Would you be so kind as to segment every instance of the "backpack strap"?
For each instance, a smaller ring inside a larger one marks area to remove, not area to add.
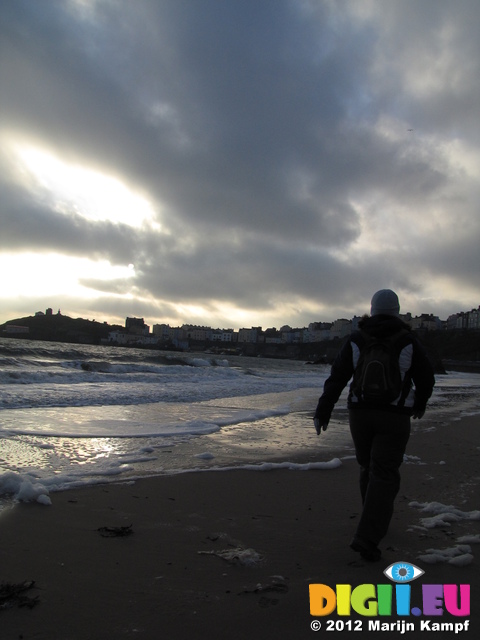
[[[398,401],[397,405],[399,408],[403,408],[411,388],[411,377],[410,372],[406,372],[402,385],[402,392]]]

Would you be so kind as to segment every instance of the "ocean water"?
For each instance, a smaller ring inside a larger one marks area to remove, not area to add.
[[[338,451],[347,456],[353,453],[346,419],[345,392],[339,402],[328,430],[317,438],[311,418],[330,368],[296,361],[203,354],[180,353],[101,346],[87,346],[0,338],[0,499],[35,500],[49,504],[49,492],[100,482],[128,480],[142,476],[184,472],[195,469],[253,468],[262,470],[283,466],[299,468],[328,467],[338,465]],[[480,375],[456,373],[437,377],[437,385],[428,411],[429,421],[445,420],[471,413],[480,413]]]

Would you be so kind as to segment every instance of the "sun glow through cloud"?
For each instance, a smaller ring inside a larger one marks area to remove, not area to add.
[[[156,220],[156,213],[147,199],[134,192],[117,178],[77,165],[66,163],[48,152],[29,146],[19,146],[16,151],[25,171],[31,175],[37,183],[37,187],[43,189],[49,196],[58,211],[66,213],[73,212],[89,220],[96,221],[106,221],[138,228],[147,225],[159,231],[160,226]]]
[[[133,265],[123,266],[115,266],[106,261],[95,261],[85,258],[78,258],[55,254],[11,253],[1,253],[0,258],[0,272],[10,274],[2,283],[2,296],[7,297],[16,297],[20,291],[23,297],[74,296],[90,299],[98,294],[92,289],[80,283],[85,280],[107,281],[131,279],[136,274]]]

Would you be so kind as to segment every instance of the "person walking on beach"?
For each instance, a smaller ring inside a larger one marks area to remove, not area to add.
[[[343,390],[352,377],[348,399],[350,429],[360,470],[360,489],[363,505],[362,513],[350,547],[368,561],[377,561],[382,557],[378,545],[386,534],[393,514],[394,502],[400,486],[400,469],[410,433],[410,418],[419,419],[423,416],[435,383],[433,369],[423,348],[407,325],[399,317],[400,306],[397,294],[388,288],[375,292],[371,302],[371,317],[365,316],[359,323],[359,330],[353,332],[342,348],[332,366],[330,376],[326,381],[314,415],[314,424],[318,435],[327,428],[333,409]]]

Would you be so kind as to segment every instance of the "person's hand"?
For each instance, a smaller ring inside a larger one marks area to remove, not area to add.
[[[321,431],[321,430],[326,431],[328,426],[328,421],[322,420],[319,418],[314,418],[313,420],[317,435],[320,435]]]
[[[423,416],[425,412],[425,409],[414,409],[413,416],[412,414],[413,419],[421,419]]]

